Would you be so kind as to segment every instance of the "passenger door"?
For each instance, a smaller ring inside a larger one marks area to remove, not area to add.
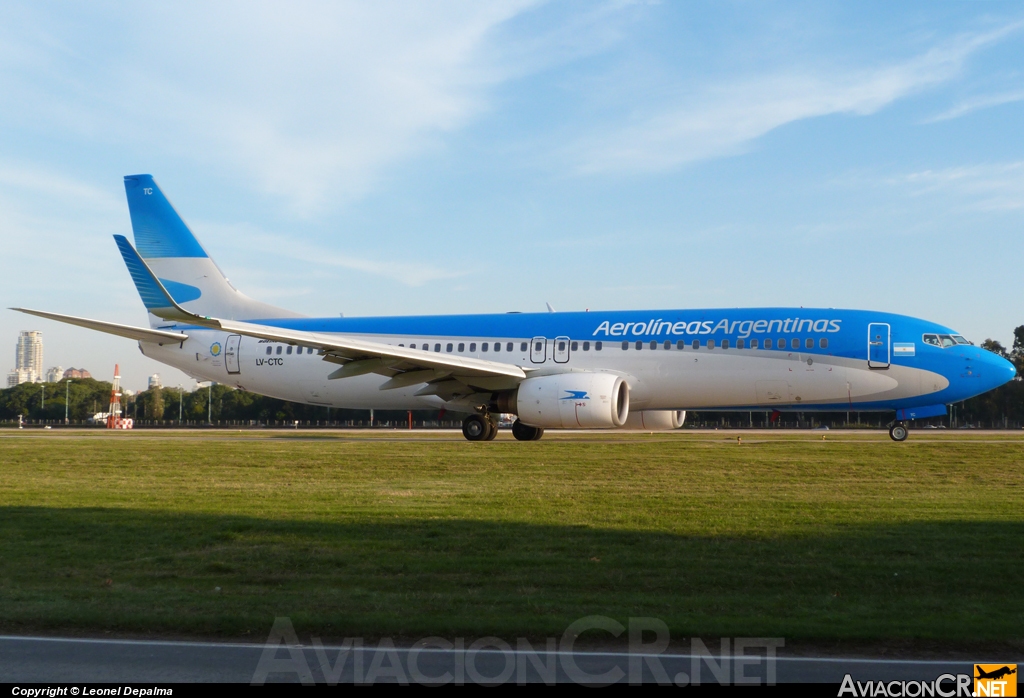
[[[884,369],[889,367],[890,361],[890,325],[886,323],[870,323],[868,326],[868,367],[874,369]]]
[[[545,337],[534,337],[531,341],[531,361],[534,363],[544,363],[546,360],[546,353],[547,341]]]

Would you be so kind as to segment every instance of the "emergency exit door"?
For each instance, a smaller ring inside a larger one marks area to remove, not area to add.
[[[546,360],[547,350],[547,339],[544,337],[534,337],[531,341],[531,361],[534,363],[544,363]]]

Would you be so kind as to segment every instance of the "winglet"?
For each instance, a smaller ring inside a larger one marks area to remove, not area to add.
[[[183,321],[205,325],[220,326],[217,321],[194,314],[184,309],[178,304],[142,258],[123,235],[115,235],[114,238],[147,311],[163,319]]]

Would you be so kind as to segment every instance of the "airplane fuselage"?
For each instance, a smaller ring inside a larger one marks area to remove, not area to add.
[[[336,333],[391,345],[520,365],[531,377],[577,371],[618,373],[629,381],[631,410],[717,409],[887,411],[949,404],[986,391],[1013,377],[1010,363],[967,342],[949,328],[907,316],[868,311],[792,308],[626,311],[406,317],[261,319],[263,325],[328,334]],[[162,329],[187,331],[189,338],[181,344],[140,342],[143,353],[195,376],[291,401],[347,408],[410,409],[437,408],[446,403],[436,395],[423,395],[421,384],[381,390],[388,377],[372,373],[332,380],[327,377],[337,368],[313,349],[192,326],[165,324]]]

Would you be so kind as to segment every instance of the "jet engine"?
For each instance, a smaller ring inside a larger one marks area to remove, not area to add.
[[[648,431],[677,429],[683,426],[686,414],[685,410],[645,410],[630,412],[625,423],[621,429],[626,430],[644,430]]]
[[[514,396],[515,411],[522,422],[530,426],[546,428],[612,428],[624,426],[629,414],[629,385],[619,376],[607,373],[574,372],[526,379],[521,382]]]

